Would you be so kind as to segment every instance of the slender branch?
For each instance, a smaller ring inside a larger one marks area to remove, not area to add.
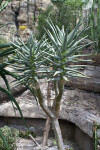
[[[55,118],[54,114],[53,114],[49,108],[44,104],[43,95],[42,95],[40,87],[38,81],[36,84],[36,89],[37,95],[39,102],[40,105],[45,112],[51,119]]]
[[[51,121],[50,117],[48,116],[46,120],[46,122],[43,135],[43,140],[42,145],[45,146],[47,145],[48,138],[50,129],[50,125]],[[51,108],[52,104],[51,103],[51,91],[52,85],[52,81],[48,81],[47,94],[47,104],[48,108]]]
[[[61,101],[63,93],[64,85],[63,80],[60,80],[59,83],[58,87],[59,91],[59,94],[56,96],[55,101],[55,114],[57,118],[59,116],[60,106]]]
[[[34,142],[37,146],[40,146],[33,136],[30,134],[29,135],[29,136]]]
[[[58,82],[56,81],[54,81],[54,85],[55,93],[56,97],[58,94]]]
[[[50,126],[51,120],[48,116],[47,118],[44,130],[43,140],[42,145],[45,146],[47,145],[48,135],[49,137]]]

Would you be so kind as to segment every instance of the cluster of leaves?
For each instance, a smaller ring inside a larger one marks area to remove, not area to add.
[[[57,14],[55,18],[56,19],[56,23],[61,29],[62,24],[63,24],[65,28],[69,28],[69,32],[70,31],[76,26],[76,20],[80,18],[82,15],[82,8],[84,4],[85,3],[81,0],[70,0],[72,1],[68,0],[64,0],[63,2],[58,2],[60,1],[53,2],[54,6],[56,6],[57,10],[56,8],[56,14]]]
[[[90,39],[93,38],[91,39],[97,42],[95,46],[95,51],[96,53],[100,53],[100,1],[98,0],[99,1],[93,0],[93,3],[91,8],[91,12],[89,18],[89,26],[91,27],[90,30]],[[97,9],[96,7],[97,4]]]
[[[61,79],[67,80],[73,77],[84,77],[86,76],[79,71],[84,66],[78,65],[77,64],[77,63],[86,61],[82,59],[81,60],[80,56],[86,56],[84,55],[75,55],[75,52],[77,52],[81,50],[85,47],[89,45],[90,43],[86,45],[79,45],[81,41],[83,41],[86,37],[80,39],[80,37],[85,30],[87,30],[87,28],[82,30],[81,32],[78,30],[81,24],[82,23],[78,23],[74,30],[68,34],[68,33],[67,29],[66,32],[63,27],[62,27],[61,31],[60,29],[56,24],[56,27],[50,19],[47,23],[50,29],[51,30],[45,30],[46,33],[48,37],[47,39],[44,35],[40,41],[36,40],[32,34],[31,37],[26,44],[20,39],[15,40],[15,43],[12,43],[13,46],[16,47],[16,56],[13,58],[16,63],[17,64],[11,64],[12,68],[14,69],[16,73],[20,73],[19,78],[17,78],[17,85],[22,84],[30,85],[34,85],[34,82],[38,81],[38,79],[46,78],[46,77],[51,80],[63,80]]]
[[[36,137],[36,134],[32,132],[27,130],[26,132],[21,131],[17,129],[8,127],[9,126],[5,126],[0,129],[4,136],[6,141],[8,144],[9,150],[15,150],[16,146],[16,139],[20,137],[23,138],[27,138],[28,139],[29,138],[29,134],[30,134],[34,137]],[[0,150],[7,150],[7,149],[2,139],[0,137]]]
[[[30,134],[34,137],[36,137],[36,134],[33,132],[27,130],[26,132],[19,131],[19,137],[28,139],[29,138],[29,134]]]
[[[49,5],[47,9],[40,14],[38,18],[38,24],[37,28],[38,32],[38,39],[40,39],[43,35],[45,32],[44,28],[47,28],[48,26],[46,22],[46,20],[49,16],[50,17],[54,24],[58,25],[58,27],[62,27],[63,24],[64,26],[64,27],[69,29],[69,33],[76,25],[76,19],[81,17],[82,13],[81,14],[82,10],[82,5],[83,7],[84,3],[82,0],[75,0],[77,1],[73,0],[65,0],[63,1],[52,1],[53,5]]]
[[[0,37],[0,44],[1,44],[5,43],[6,45],[7,41],[6,39],[2,37],[1,39]],[[0,63],[1,63],[8,57],[3,57],[0,59]],[[1,50],[0,48],[0,51],[6,50],[4,49],[6,48],[2,48]]]
[[[2,129],[1,127],[1,130],[4,136],[5,136],[5,140],[6,140],[8,144],[9,150],[15,150],[16,146],[15,141],[16,143],[16,138],[18,137],[19,131],[16,129],[12,129],[6,126],[5,125]],[[7,149],[4,144],[4,143],[0,137],[0,150],[7,150]]]
[[[88,5],[85,6],[86,12],[84,10],[83,23],[84,27],[87,26],[89,26],[90,27],[86,34],[87,34],[89,39],[96,42],[94,43],[95,49],[95,53],[100,53],[100,0],[94,0],[90,1],[87,1],[86,5],[87,3]],[[90,7],[89,5],[89,2],[90,3]],[[90,8],[87,7],[89,6]]]
[[[5,8],[6,8],[8,4],[11,0],[0,0],[0,12]]]
[[[100,137],[99,133],[100,129],[100,125],[96,124],[98,123],[94,121],[93,123],[93,127],[92,131],[93,129],[93,134],[94,146],[94,150],[98,150],[98,145]],[[99,143],[99,145],[100,145],[100,144]]]
[[[49,5],[45,11],[41,11],[41,13],[38,18],[38,24],[37,28],[38,34],[36,35],[38,39],[42,39],[41,38],[44,34],[45,30],[44,32],[44,27],[47,28],[48,28],[48,26],[46,22],[46,20],[48,17],[52,17],[50,18],[53,19],[52,16],[55,16],[53,15],[54,13],[53,6],[51,5]]]

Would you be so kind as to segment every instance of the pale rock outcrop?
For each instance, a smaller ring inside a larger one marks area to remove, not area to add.
[[[33,31],[35,30],[35,26],[37,23],[38,17],[41,12],[41,10],[45,10],[50,3],[51,5],[51,1],[49,0],[14,0],[10,2],[9,2],[8,6],[1,12],[0,13],[0,25],[7,24],[5,23],[11,22],[12,24],[6,26],[7,31],[5,31],[5,28],[2,28],[1,32],[4,33],[6,33],[5,37],[8,41],[10,39],[11,41],[11,37],[13,37],[17,35],[18,35],[19,27],[20,26],[25,26],[29,29],[27,30]],[[25,34],[27,38],[28,37],[26,32],[26,35],[24,32],[24,36]],[[13,29],[14,27],[14,31]],[[24,39],[25,41],[25,38]]]
[[[68,120],[69,121],[74,123],[75,124],[82,130],[91,137],[92,137],[92,132],[93,122],[96,121],[99,125],[100,123],[100,113],[97,109],[98,106],[95,101],[97,100],[94,98],[92,93],[88,94],[86,93],[82,91],[72,90],[65,90],[63,98],[62,106],[60,114],[60,119]],[[25,92],[20,96],[16,98],[17,101],[23,113],[23,116],[27,118],[46,118],[46,114],[43,111],[40,106],[38,106],[36,102],[31,93],[28,90]],[[15,117],[14,111],[12,106],[11,102],[10,102],[0,105],[0,116],[11,117]],[[20,115],[16,107],[16,117],[20,117]],[[89,96],[86,99],[86,94]],[[46,93],[45,89],[44,88],[44,93]],[[97,98],[100,99],[100,96]]]
[[[87,91],[96,92],[100,93],[100,66],[90,66],[86,68],[84,68],[83,73],[88,77],[86,78],[75,78],[68,82],[66,82],[66,86],[73,87],[77,87],[79,89],[86,90]]]

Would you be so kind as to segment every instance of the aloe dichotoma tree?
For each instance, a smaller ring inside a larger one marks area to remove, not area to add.
[[[20,39],[16,39],[14,43],[12,43],[14,47],[16,47],[15,51],[16,55],[13,58],[15,62],[15,64],[11,64],[13,69],[15,73],[19,74],[19,76],[16,80],[16,86],[21,84],[25,84],[30,87],[31,91],[33,92],[35,97],[44,111],[50,118],[53,125],[53,127],[57,144],[58,150],[65,150],[62,136],[58,120],[60,110],[61,102],[64,90],[64,82],[70,80],[70,79],[75,77],[82,78],[87,77],[80,71],[85,65],[78,65],[79,62],[90,61],[79,58],[82,56],[86,56],[77,54],[76,53],[81,50],[88,45],[80,45],[80,42],[84,40],[87,36],[82,38],[81,37],[82,33],[88,28],[82,29],[80,32],[79,29],[81,23],[78,23],[74,30],[70,33],[68,35],[68,33],[67,29],[66,32],[62,26],[62,30],[57,26],[53,24],[51,20],[50,20],[48,21],[47,21],[50,28],[50,30],[45,29],[46,31],[47,36],[44,35],[42,39],[40,41],[36,40],[34,36],[32,34],[31,37],[26,44]],[[45,101],[43,97],[42,91],[40,87],[40,83],[39,80],[41,79],[48,79],[46,80],[51,81],[54,83],[55,91],[55,97],[53,105],[51,108],[46,106]]]

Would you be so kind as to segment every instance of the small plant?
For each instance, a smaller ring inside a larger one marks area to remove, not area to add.
[[[36,36],[39,38],[37,39],[41,39],[41,38],[45,32],[45,29],[43,28],[49,28],[49,27],[46,21],[47,18],[50,17],[53,23],[56,24],[59,28],[63,28],[62,27],[63,24],[65,28],[68,28],[69,32],[76,26],[77,18],[80,18],[82,15],[82,7],[84,4],[85,3],[81,0],[60,0],[62,1],[58,0],[52,0],[53,5],[49,5],[46,10],[45,10],[39,15],[38,20],[38,27],[37,25],[38,34]]]
[[[32,132],[27,130],[26,132],[19,131],[19,137],[26,138],[28,139],[29,138],[29,134],[30,134],[34,137],[36,137],[36,134]]]
[[[52,141],[54,145],[57,145],[56,140],[54,138]]]
[[[1,127],[1,130],[5,137],[6,142],[7,141],[9,148],[9,150],[15,150],[16,146],[15,141],[16,143],[16,137],[18,137],[19,131],[17,129],[13,129],[6,126],[5,125],[2,129]],[[7,150],[1,138],[0,139],[0,150]]]
[[[48,17],[49,15],[52,19],[54,16],[54,13],[53,6],[49,5],[45,11],[41,11],[43,12],[39,15],[38,20],[38,24],[37,28],[38,34],[36,35],[38,39],[42,39],[41,38],[45,32],[44,27],[47,28],[48,28],[48,24],[47,24],[46,20]],[[53,17],[51,17],[52,15]]]
[[[89,21],[87,21],[87,25],[91,26],[90,27],[90,29],[88,33],[90,39],[94,41],[96,41],[95,48],[95,53],[100,53],[100,0],[93,0],[92,2],[92,6],[88,12],[87,19],[85,19]]]
[[[98,150],[98,145],[99,147],[98,142],[100,139],[100,137],[98,135],[98,130],[100,130],[100,125],[98,125],[95,121],[93,124],[93,133],[94,145],[94,150]]]
[[[73,150],[73,148],[68,148],[65,150]]]

